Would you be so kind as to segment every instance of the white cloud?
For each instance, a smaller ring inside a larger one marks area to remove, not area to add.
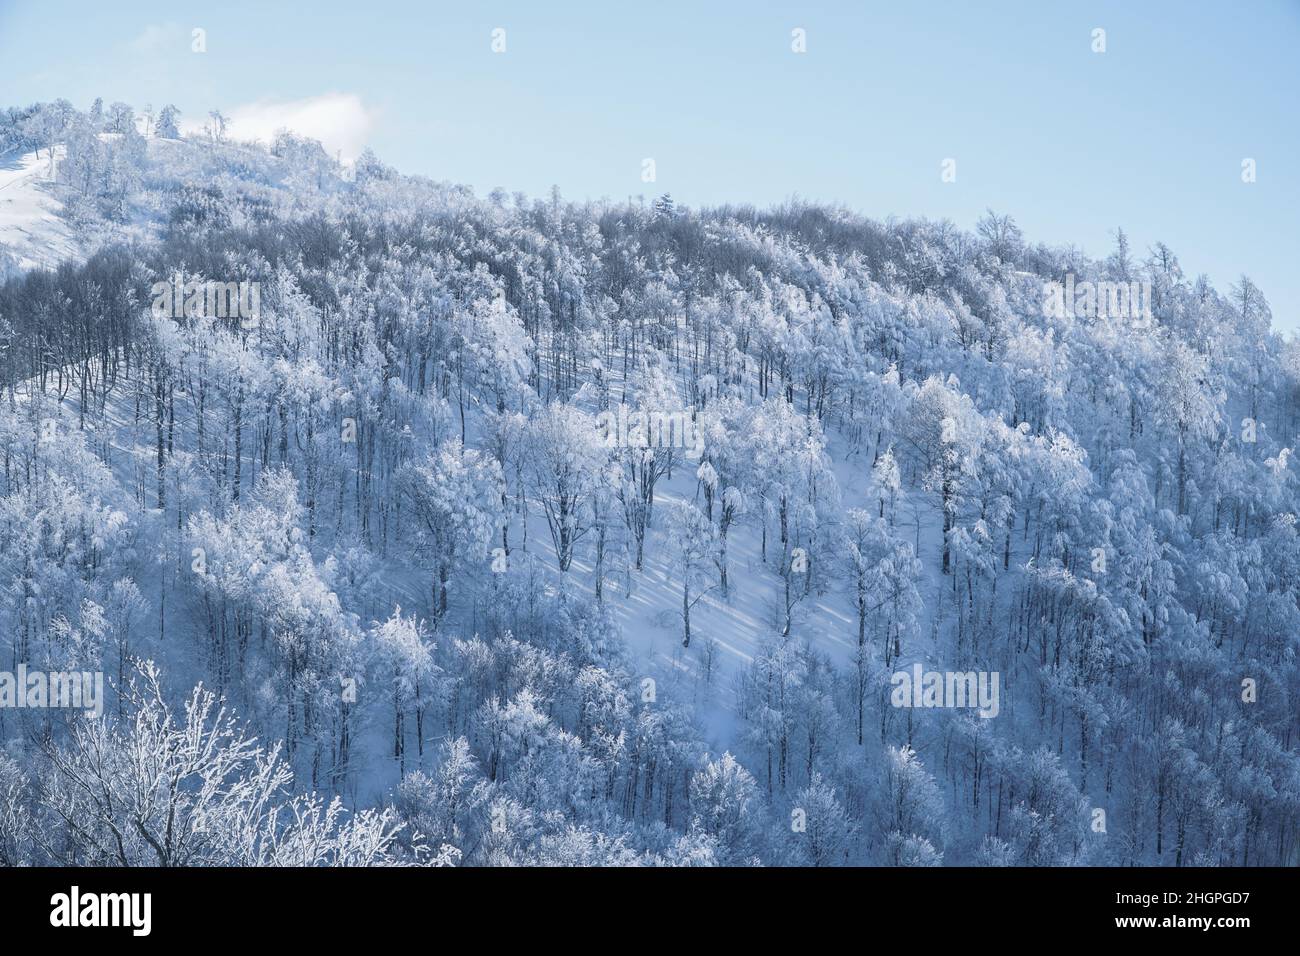
[[[376,121],[376,112],[370,109],[354,94],[331,92],[319,96],[287,101],[261,100],[222,111],[228,121],[227,138],[240,141],[253,140],[269,144],[280,129],[287,129],[301,136],[319,140],[330,155],[340,154],[343,162],[351,162],[362,152]],[[184,133],[200,132],[208,121],[206,116],[201,119],[191,119],[184,124]]]

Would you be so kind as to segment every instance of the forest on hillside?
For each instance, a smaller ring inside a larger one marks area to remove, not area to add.
[[[970,233],[946,221],[879,220],[829,205],[682,207],[669,196],[589,203],[470,189],[399,173],[368,152],[343,166],[314,142],[284,132],[269,147],[230,141],[216,113],[204,133],[180,136],[177,111],[54,102],[0,111],[0,157],[29,160],[80,252],[36,268],[0,254],[0,865],[514,865],[1243,866],[1300,864],[1300,493],[1291,460],[1300,421],[1300,346],[1273,330],[1265,294],[1245,275],[1224,289],[1184,273],[1171,246],[1133,249],[1121,228],[1105,258],[1031,242],[1010,216],[990,211]],[[101,675],[103,696],[82,709],[37,702],[17,674]],[[951,701],[952,674],[975,676],[984,709]],[[1118,287],[1143,291],[1144,312],[1111,308]],[[1067,286],[1069,309],[1046,307]]]

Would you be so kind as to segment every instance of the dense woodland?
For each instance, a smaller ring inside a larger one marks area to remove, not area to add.
[[[56,194],[86,253],[53,271],[9,269],[0,294],[0,667],[105,673],[105,713],[0,708],[0,864],[1296,865],[1300,860],[1298,489],[1290,461],[1300,409],[1300,349],[1274,332],[1264,295],[1244,276],[1224,290],[1183,272],[1171,248],[1132,249],[1122,230],[1105,259],[1029,243],[1010,217],[990,212],[970,234],[947,222],[878,220],[826,206],[681,208],[669,197],[580,203],[471,190],[396,173],[368,153],[346,168],[289,133],[268,147],[228,142],[216,115],[204,135],[179,138],[176,112],[56,103],[0,112],[0,152],[50,154]],[[919,660],[929,668],[1001,674],[1000,714],[892,706],[890,674]],[[1044,316],[1044,283],[1066,279],[1150,282],[1153,321]],[[152,287],[175,280],[260,283],[258,320],[156,315]],[[703,451],[602,442],[595,416],[618,406],[690,414]],[[762,639],[741,649],[727,628],[754,618]]]

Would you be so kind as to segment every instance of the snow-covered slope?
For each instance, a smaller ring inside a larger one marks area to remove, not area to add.
[[[52,183],[49,156],[15,157],[0,183],[10,208],[0,240],[29,266],[102,247],[80,266],[0,287],[0,656],[106,668],[110,720],[131,713],[129,657],[154,660],[174,701],[202,682],[269,744],[280,741],[295,787],[385,812],[471,863],[1093,864],[1291,862],[1296,859],[1294,694],[1300,610],[1296,485],[1287,464],[1300,411],[1295,354],[1271,334],[1258,289],[1224,297],[1153,261],[1135,272],[1161,290],[1160,323],[1133,327],[1120,316],[1044,316],[1043,285],[1071,271],[1099,283],[1113,267],[1042,248],[999,249],[920,221],[884,225],[811,207],[743,216],[674,207],[486,200],[364,160],[347,176],[316,147],[286,138],[269,151],[220,141],[113,138],[91,127],[68,135],[63,184]],[[259,315],[153,313],[157,281],[258,284]],[[648,449],[598,429],[599,417],[622,405],[684,424]],[[14,744],[24,774],[47,772],[35,734]],[[199,861],[238,862],[230,850],[204,848]]]
[[[64,146],[54,146],[52,155],[49,149],[20,155],[12,154],[0,160],[0,247],[11,256],[10,266],[22,270],[37,267],[52,267],[62,260],[79,256],[79,246],[66,222],[60,217],[61,203],[49,191],[58,162],[64,157]]]

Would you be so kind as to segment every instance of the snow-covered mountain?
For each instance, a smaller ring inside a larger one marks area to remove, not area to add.
[[[1131,251],[1122,232],[1105,260],[1029,243],[1010,218],[989,213],[972,235],[941,221],[880,222],[813,204],[760,209],[513,199],[399,174],[368,153],[344,168],[313,143],[284,133],[269,149],[139,126],[119,103],[106,115],[46,106],[0,114],[0,246],[11,276],[0,288],[0,667],[0,863],[232,863],[1077,865],[1296,864],[1300,777],[1297,755],[1297,488],[1289,462],[1300,404],[1300,352],[1273,331],[1264,295],[1245,277],[1224,291],[1182,273],[1170,247]],[[51,706],[59,679],[85,674],[82,706]],[[18,679],[19,670],[47,681],[42,703]]]

